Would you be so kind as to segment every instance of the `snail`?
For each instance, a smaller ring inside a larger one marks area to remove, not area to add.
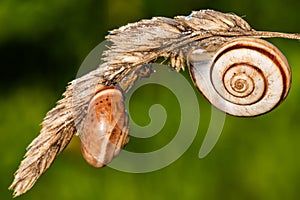
[[[234,14],[228,14],[212,10],[193,11],[189,16],[177,16],[173,18],[158,17],[129,24],[111,31],[106,37],[109,42],[109,48],[103,53],[102,62],[97,68],[86,74],[71,81],[63,95],[62,99],[58,101],[56,106],[48,112],[42,123],[42,128],[39,135],[31,142],[9,188],[14,190],[14,196],[18,196],[29,190],[43,173],[49,168],[54,160],[66,147],[75,134],[81,138],[81,147],[83,156],[90,165],[97,167],[103,167],[115,157],[128,141],[128,116],[124,107],[122,92],[127,92],[139,78],[148,77],[152,71],[148,65],[162,58],[174,69],[178,72],[188,66],[192,79],[199,90],[214,106],[229,114],[237,116],[256,116],[268,112],[280,104],[287,96],[291,81],[291,73],[287,61],[281,52],[271,44],[258,38],[271,38],[276,37],[300,40],[300,34],[285,33],[254,30],[244,19]]]
[[[286,97],[290,88],[291,78],[291,73],[289,65],[284,55],[273,45],[265,40],[254,38],[242,38],[234,39],[224,44],[213,54],[203,52],[201,49],[192,51],[189,57],[189,68],[192,79],[197,88],[209,101],[212,104],[219,109],[231,115],[238,116],[255,116],[263,114],[273,109],[281,103]]]
[[[128,122],[128,116],[125,110],[124,105],[122,92],[114,86],[109,87],[104,87],[97,91],[95,95],[92,98],[89,104],[86,117],[83,123],[83,127],[80,134],[82,155],[89,164],[95,167],[102,167],[110,162],[120,151],[128,142],[129,138],[128,133],[129,129]]]

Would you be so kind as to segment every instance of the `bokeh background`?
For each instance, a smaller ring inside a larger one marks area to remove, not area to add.
[[[41,122],[47,111],[55,105],[68,82],[74,78],[81,63],[88,53],[101,42],[108,31],[125,24],[154,16],[165,16],[188,15],[191,11],[209,8],[225,12],[233,12],[245,18],[256,30],[270,30],[288,32],[300,32],[300,17],[299,12],[300,0],[254,0],[250,1],[232,0],[118,0],[87,0],[83,1],[69,0],[55,0],[49,1],[29,0],[25,1],[15,0],[0,0],[0,55],[1,59],[0,98],[0,150],[1,154],[0,169],[0,199],[11,199],[11,192],[7,190],[27,146],[39,132]],[[283,39],[270,40],[283,52],[289,61],[293,74],[293,84],[287,100],[279,107],[270,113],[256,118],[240,118],[228,116],[220,139],[211,153],[203,159],[198,159],[198,153],[209,123],[211,107],[198,92],[201,115],[198,134],[188,151],[174,163],[165,168],[151,173],[139,174],[124,173],[110,168],[96,169],[89,166],[81,156],[79,139],[75,136],[67,149],[57,158],[49,170],[42,176],[31,190],[18,199],[62,199],[66,200],[89,199],[224,199],[299,199],[300,195],[300,137],[299,108],[300,94],[300,42]],[[180,111],[173,94],[164,88],[149,85],[137,95],[136,105],[131,105],[134,119],[141,125],[149,124],[148,109],[150,104],[157,103],[163,104],[167,111]],[[133,138],[126,148],[133,151],[142,152],[158,149],[168,143],[175,134],[180,114],[168,115],[168,128],[164,128],[159,134],[152,138],[146,139]]]

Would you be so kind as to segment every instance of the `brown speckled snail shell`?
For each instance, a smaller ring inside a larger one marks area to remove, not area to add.
[[[124,99],[121,91],[115,87],[111,86],[109,87],[105,87],[101,89],[94,95],[89,104],[87,113],[80,136],[81,142],[81,147],[83,156],[87,162],[91,165],[95,167],[102,167],[110,162],[128,142],[129,138],[128,133],[129,129],[128,120],[128,116],[125,110],[123,99]]]
[[[290,88],[291,78],[290,68],[286,59],[282,53],[273,45],[266,41],[261,39],[251,38],[239,38],[228,42],[223,45],[209,58],[204,58],[202,50],[194,50],[189,57],[189,65],[192,78],[199,91],[217,108],[231,115],[240,116],[254,116],[263,114],[273,109],[283,101],[286,97]]]

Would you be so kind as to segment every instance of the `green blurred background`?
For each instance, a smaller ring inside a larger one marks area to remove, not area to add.
[[[81,63],[87,54],[104,39],[107,31],[128,23],[155,16],[165,16],[188,15],[191,11],[209,8],[225,12],[233,12],[245,18],[256,30],[269,30],[289,32],[300,32],[299,0],[255,0],[251,1],[231,0],[163,0],[109,0],[104,1],[90,0],[81,1],[71,0],[54,0],[50,1],[28,0],[0,0],[0,54],[1,58],[0,131],[1,135],[0,146],[1,157],[0,166],[0,199],[11,199],[11,192],[6,190],[13,178],[13,174],[22,158],[26,147],[39,132],[39,125],[48,110],[53,107],[68,83],[74,78]],[[256,118],[240,118],[228,116],[220,139],[211,153],[203,159],[198,159],[198,153],[209,123],[211,107],[198,92],[201,114],[201,119],[197,136],[188,151],[179,159],[168,167],[151,173],[139,174],[124,173],[110,168],[96,169],[89,166],[81,156],[79,139],[75,136],[67,149],[57,158],[49,170],[42,176],[31,190],[18,199],[73,199],[174,199],[300,199],[300,159],[298,155],[300,148],[299,120],[300,80],[300,42],[281,39],[272,39],[271,41],[283,52],[289,61],[293,74],[293,84],[287,100],[279,107],[272,112]],[[170,105],[175,96],[163,88],[150,86],[144,88],[136,98],[137,105],[132,105],[135,119],[141,125],[149,124],[148,109],[150,104],[161,103],[169,110],[179,110],[178,104]],[[175,136],[177,125],[162,130],[157,136],[145,140],[133,138],[126,148],[140,153],[158,149],[168,143]],[[175,124],[179,122],[179,114],[168,116],[168,123]]]

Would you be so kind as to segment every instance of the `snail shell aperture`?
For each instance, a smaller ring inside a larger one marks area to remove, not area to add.
[[[221,46],[214,54],[198,50],[194,50],[189,57],[189,67],[192,78],[199,91],[217,108],[231,115],[240,116],[254,116],[263,114],[273,109],[285,99],[289,91],[291,80],[291,74],[289,64],[284,56],[275,46],[264,40],[253,38],[239,38],[230,41]],[[205,53],[209,56],[204,57]]]

